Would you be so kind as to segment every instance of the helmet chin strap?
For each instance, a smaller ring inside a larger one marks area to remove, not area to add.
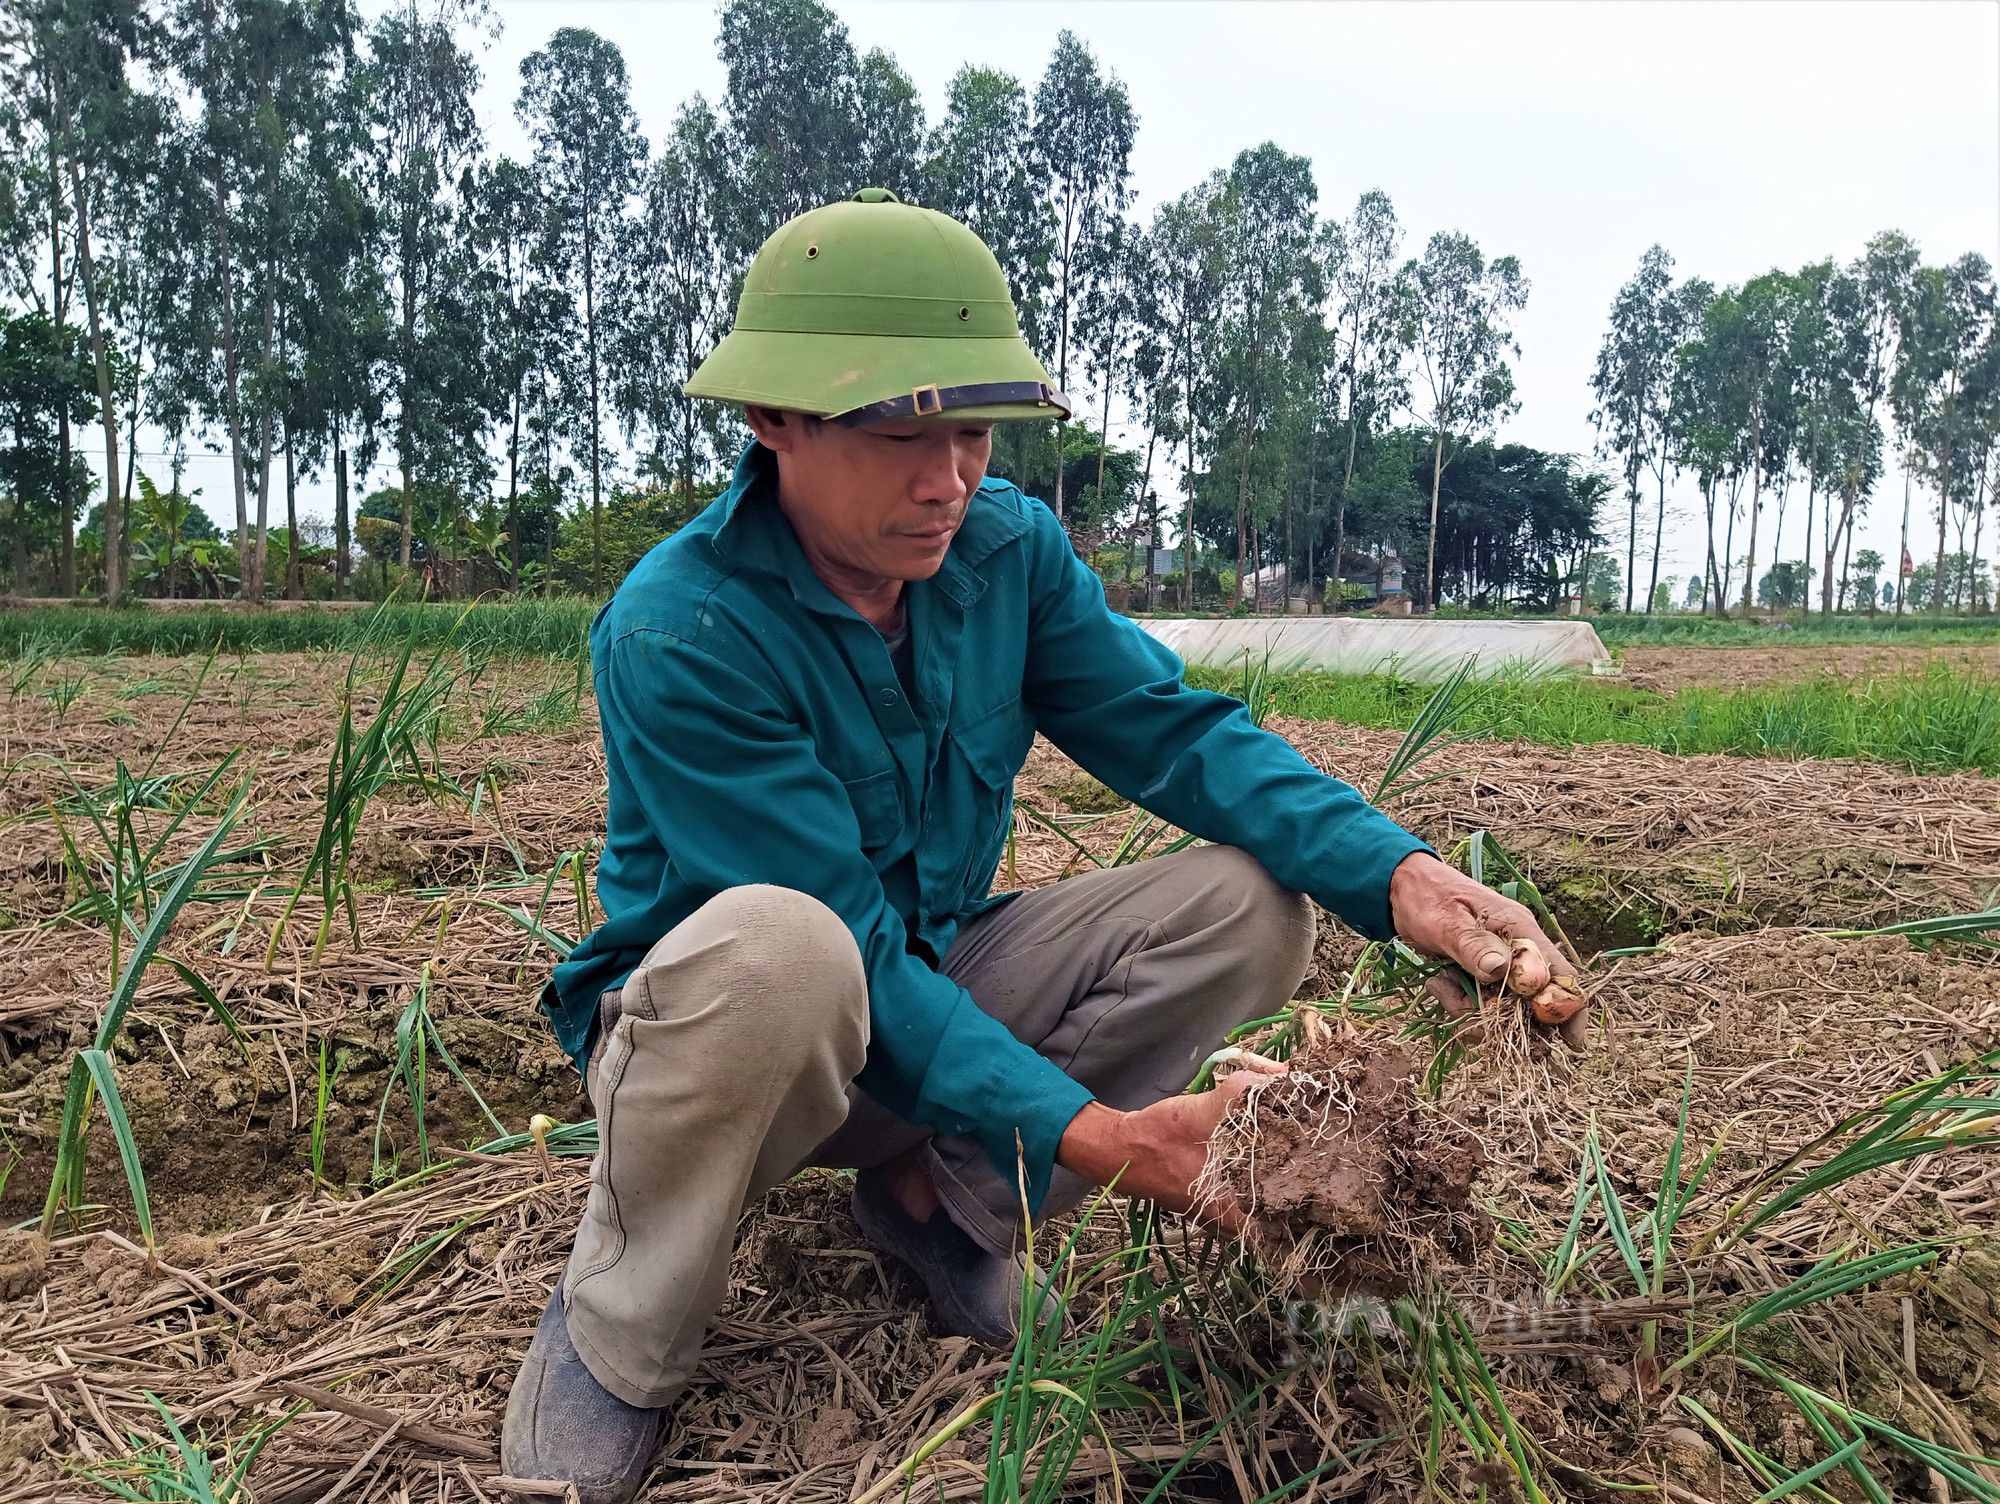
[[[1072,399],[1043,382],[1001,382],[942,387],[927,385],[915,388],[912,392],[828,417],[828,421],[850,428],[877,421],[934,416],[955,409],[1003,404],[1031,403],[1057,411],[1066,419],[1073,413]]]

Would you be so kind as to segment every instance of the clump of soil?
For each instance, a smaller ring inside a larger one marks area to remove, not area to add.
[[[1218,1127],[1210,1142],[1205,1187],[1229,1193],[1249,1218],[1246,1241],[1277,1286],[1318,1296],[1359,1292],[1389,1297],[1409,1291],[1427,1266],[1468,1262],[1491,1237],[1490,1222],[1471,1202],[1471,1188],[1488,1159],[1475,1135],[1414,1093],[1415,1064],[1404,1049],[1348,1026],[1333,1027],[1314,1009],[1300,1013],[1304,1037],[1287,1073],[1256,1083]]]
[[[19,1231],[0,1234],[0,1300],[8,1301],[21,1299],[38,1293],[46,1282],[49,1247],[46,1239],[36,1232]]]

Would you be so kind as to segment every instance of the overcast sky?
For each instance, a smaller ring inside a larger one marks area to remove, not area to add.
[[[1132,175],[1141,216],[1264,139],[1312,160],[1325,214],[1344,217],[1363,190],[1387,190],[1416,250],[1437,229],[1464,230],[1490,254],[1518,255],[1533,291],[1518,325],[1520,411],[1504,435],[1546,448],[1590,454],[1588,381],[1613,295],[1654,241],[1676,257],[1676,273],[1727,283],[1828,256],[1850,259],[1877,230],[1900,228],[1935,262],[1975,250],[2000,262],[2000,4],[1993,0],[1897,0],[1893,3],[1611,3],[1417,3],[1278,3],[834,0],[860,51],[878,45],[894,53],[937,119],[950,76],[966,61],[1006,69],[1033,87],[1062,28],[1074,30],[1127,85],[1139,120]],[[480,110],[490,146],[521,155],[527,146],[512,113],[521,59],[560,25],[592,27],[624,49],[642,128],[657,141],[688,94],[722,94],[713,3],[497,0],[498,34],[483,53]],[[1672,505],[1664,572],[1684,579],[1702,563],[1698,496],[1690,485]],[[1902,475],[1884,480],[1856,541],[1893,559],[1902,511]],[[227,467],[218,458],[193,476],[218,517],[228,508]],[[1787,558],[1802,553],[1795,506],[1787,517]]]

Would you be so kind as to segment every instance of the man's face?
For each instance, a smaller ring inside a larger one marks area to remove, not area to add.
[[[807,424],[796,414],[775,415],[753,407],[748,415],[759,440],[779,455],[781,502],[810,559],[862,578],[909,581],[929,578],[937,571],[985,473],[991,451],[991,421],[939,418],[884,421],[852,429],[829,423]]]

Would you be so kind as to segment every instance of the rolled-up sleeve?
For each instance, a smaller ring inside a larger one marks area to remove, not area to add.
[[[1023,1157],[1033,1205],[1041,1203],[1062,1132],[1092,1094],[982,1011],[967,992],[907,951],[905,926],[864,851],[859,824],[843,785],[820,760],[812,741],[775,694],[748,676],[668,633],[639,629],[613,642],[598,686],[609,755],[619,759],[631,787],[644,791],[644,812],[680,881],[699,895],[747,884],[775,884],[811,894],[829,906],[855,936],[870,991],[871,1043],[860,1086],[890,1111],[944,1135],[973,1137],[1009,1177]]]
[[[1180,659],[1131,621],[1107,610],[1098,577],[1077,558],[1054,515],[1041,511],[1030,536],[1032,596],[1027,695],[1038,729],[1074,760],[1121,795],[1200,838],[1245,849],[1287,888],[1307,894],[1371,940],[1393,935],[1388,884],[1398,863],[1429,846],[1370,805],[1351,785],[1317,771],[1283,738],[1255,726],[1240,700],[1185,686]]]

